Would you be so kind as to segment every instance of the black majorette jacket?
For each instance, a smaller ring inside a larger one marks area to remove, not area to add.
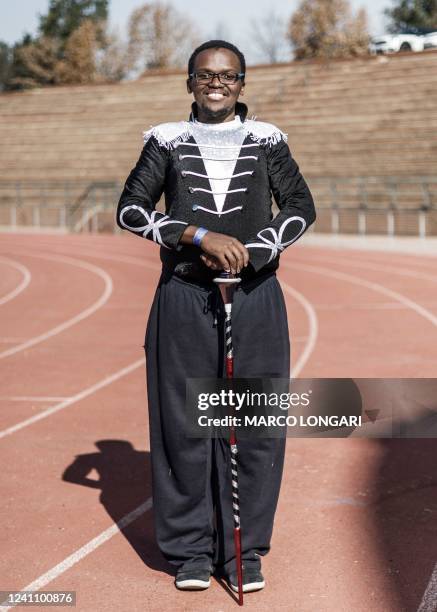
[[[189,121],[174,122],[161,124],[144,133],[144,146],[138,161],[128,177],[119,201],[117,212],[117,222],[119,226],[159,244],[161,260],[165,271],[194,280],[209,280],[218,274],[205,266],[200,258],[202,251],[198,247],[178,244],[187,225],[193,225],[235,237],[248,248],[251,264],[240,273],[244,280],[274,271],[278,266],[280,253],[299,238],[315,219],[315,210],[312,196],[286,143],[287,136],[274,125],[246,118],[247,106],[237,102],[235,120],[216,124],[201,123],[197,119],[197,104],[193,103]],[[154,209],[164,192],[165,198],[165,214]],[[272,194],[280,210],[273,219],[272,206]]]

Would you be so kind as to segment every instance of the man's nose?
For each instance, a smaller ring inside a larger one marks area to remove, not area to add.
[[[213,79],[210,82],[210,86],[218,87],[222,87],[223,85],[219,79],[218,75],[214,75]]]

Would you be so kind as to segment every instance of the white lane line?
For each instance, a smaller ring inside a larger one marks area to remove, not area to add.
[[[135,265],[139,265],[160,272],[162,268],[161,264],[157,262],[141,259],[147,255],[147,253],[139,255],[138,257],[121,254],[117,255],[117,254],[112,255],[105,253],[98,253],[94,251],[88,251],[81,248],[80,254],[84,256],[88,256],[93,258],[124,263]],[[69,254],[71,251],[64,251],[62,252]]]
[[[151,509],[153,502],[152,498],[150,497],[135,509],[121,518],[117,523],[108,528],[69,556],[32,582],[20,590],[25,591],[36,591],[41,589],[64,573],[76,564],[124,529],[141,516]],[[14,606],[4,605],[8,602],[3,602],[0,606],[0,610],[11,610]]]
[[[414,256],[406,255],[401,253],[369,252],[371,251],[365,253],[366,261],[375,264],[381,263],[381,256],[385,259],[387,255],[396,255],[396,264],[416,267],[428,269],[436,269],[437,258],[418,255]],[[355,251],[348,260],[358,262],[362,260],[364,253]]]
[[[437,609],[437,563],[434,567],[433,571],[419,606],[417,612],[435,612]]]
[[[36,422],[64,409],[81,400],[91,395],[97,391],[109,385],[113,382],[128,374],[138,368],[144,365],[144,358],[134,362],[91,386],[85,389],[73,396],[53,406],[46,409],[39,413],[4,430],[0,431],[0,439],[12,434],[31,425]]]
[[[16,346],[6,350],[0,353],[0,359],[10,356],[44,341],[62,332],[93,314],[105,304],[109,298],[113,290],[113,284],[110,275],[100,267],[78,259],[64,256],[50,256],[31,253],[23,253],[23,254],[45,259],[52,261],[58,261],[82,268],[95,274],[101,278],[104,282],[105,286],[102,294],[96,302],[73,317],[61,324],[42,334],[32,338]]]
[[[31,280],[31,274],[28,268],[20,263],[5,257],[0,257],[0,261],[1,261],[17,269],[23,276],[23,278],[18,286],[12,291],[1,298],[0,299],[0,305],[2,305],[13,299],[23,291],[29,284]]]
[[[314,266],[300,263],[295,265],[291,265],[284,261],[285,267],[296,270],[305,270],[326,276],[328,276],[367,288],[385,295],[403,304],[414,311],[419,315],[431,322],[437,328],[437,317],[420,305],[407,297],[380,284],[356,277],[346,273],[333,271],[332,269],[319,266]]]
[[[418,279],[433,282],[437,282],[437,275],[428,274],[425,272],[414,270],[410,268],[401,268],[373,263],[349,260],[345,260],[345,261],[332,258],[323,258],[322,263],[332,263],[336,265],[349,265],[379,272],[387,272],[403,276],[413,277]]]
[[[299,375],[313,351],[316,344],[318,333],[318,322],[316,313],[313,306],[306,297],[285,282],[284,283],[281,278],[280,283],[286,293],[290,294],[293,297],[302,305],[308,318],[309,327],[309,331],[304,348],[295,366],[291,370],[290,374],[291,378],[295,378]]]
[[[42,402],[61,401],[66,400],[71,398],[71,396],[66,397],[66,396],[57,397],[31,396],[0,396],[0,401],[33,401],[38,402],[38,401]]]

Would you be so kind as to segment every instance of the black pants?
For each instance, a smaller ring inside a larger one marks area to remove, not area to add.
[[[220,565],[226,573],[235,570],[229,443],[222,439],[198,439],[186,437],[184,433],[185,389],[186,378],[204,377],[214,378],[223,376],[223,311],[220,295],[215,285],[196,285],[174,276],[162,276],[155,295],[147,327],[145,347],[146,351],[154,513],[157,540],[164,557],[174,566],[213,568]],[[232,320],[235,377],[289,377],[290,357],[286,307],[279,283],[274,275],[247,283],[235,290]],[[243,561],[245,567],[260,567],[260,557],[269,551],[275,511],[278,499],[284,459],[285,439],[241,439],[238,444],[238,462]]]

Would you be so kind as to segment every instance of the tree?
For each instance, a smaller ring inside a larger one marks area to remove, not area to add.
[[[13,54],[12,49],[6,42],[0,41],[0,91],[4,90],[7,86],[8,80],[9,80]]]
[[[19,89],[23,86],[13,83],[14,77],[25,77],[29,75],[22,61],[20,50],[24,47],[34,43],[31,34],[25,34],[22,38],[9,48],[8,59],[8,67],[4,75],[3,90]]]
[[[406,30],[417,31],[429,30],[431,31],[437,29],[437,0],[396,0],[394,8],[385,9],[384,13],[390,20],[388,30],[393,33]]]
[[[40,16],[39,36],[34,39],[28,35],[13,47],[11,62],[5,89],[17,89],[66,83],[89,83],[101,80],[111,80],[108,74],[117,81],[121,72],[125,75],[125,70],[121,71],[119,66],[102,71],[100,66],[109,64],[110,58],[106,56],[114,43],[113,38],[107,34],[107,10],[108,0],[51,0],[47,14]]]
[[[189,20],[170,5],[159,2],[155,2],[146,4],[132,12],[129,21],[129,39],[128,52],[129,64],[135,72],[140,73],[146,69],[184,66],[193,48],[198,43],[193,25]]]
[[[91,21],[97,24],[108,19],[108,0],[50,0],[49,8],[47,14],[39,16],[39,32],[41,36],[53,38],[59,41],[62,50],[73,32],[85,21]]]
[[[5,88],[10,89],[21,89],[33,87],[41,85],[52,85],[57,83],[56,67],[58,63],[58,57],[59,51],[57,43],[54,39],[46,37],[40,37],[38,40],[19,43],[14,46],[12,63],[9,78]]]
[[[198,42],[191,22],[169,5],[158,2],[146,4],[133,12],[129,24],[129,42],[125,44],[116,31],[109,32],[107,18],[108,0],[50,0],[49,10],[46,15],[40,15],[39,35],[34,39],[28,34],[8,52],[7,46],[0,46],[0,80],[0,88],[16,89],[59,84],[87,83],[118,80],[150,68],[162,68],[185,65],[189,54]]]
[[[367,16],[365,10],[361,9],[356,16],[353,15],[348,0],[302,0],[297,10],[292,16],[289,27],[289,38],[295,52],[295,56],[298,60],[317,57],[324,58],[342,58],[368,54],[369,35],[367,28]]]
[[[95,62],[97,42],[96,43],[98,25],[89,20],[84,20],[70,35],[65,44],[64,59],[60,60],[55,68],[56,78],[57,82],[66,84],[91,83],[96,80],[96,62]]]
[[[52,85],[65,82],[90,82],[90,75],[94,73],[93,58],[97,40],[101,41],[104,35],[100,25],[107,16],[108,10],[108,0],[50,0],[47,14],[39,15],[39,35],[34,39],[29,35],[25,35],[22,41],[16,43],[12,50],[12,59],[5,88],[10,89],[20,89],[39,86]]]
[[[250,42],[251,46],[257,54],[260,60],[269,63],[276,63],[285,59],[287,39],[286,34],[286,26],[283,19],[272,10],[261,20],[252,19],[250,23]]]

